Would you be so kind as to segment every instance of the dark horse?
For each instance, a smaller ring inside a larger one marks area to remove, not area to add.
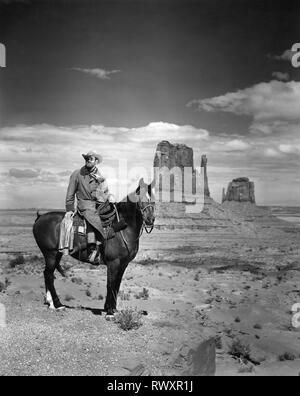
[[[153,183],[147,186],[141,178],[138,188],[124,199],[116,204],[120,219],[124,219],[128,226],[125,230],[118,232],[114,238],[107,241],[104,248],[102,255],[103,260],[107,267],[107,294],[104,309],[108,315],[113,315],[116,310],[117,302],[117,297],[124,272],[127,266],[135,257],[139,248],[139,239],[144,227],[153,227],[155,218],[154,210],[155,206],[152,190]],[[46,266],[44,273],[46,292],[46,298],[47,302],[51,308],[58,309],[64,308],[60,301],[55,289],[54,282],[54,273],[56,269],[63,274],[60,262],[63,254],[58,251],[59,239],[60,225],[65,213],[63,212],[50,212],[38,216],[33,227],[33,233],[36,241],[45,259]],[[86,242],[74,249],[73,257],[81,261],[87,262]]]

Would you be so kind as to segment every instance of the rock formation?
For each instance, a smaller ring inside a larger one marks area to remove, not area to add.
[[[255,204],[254,182],[249,181],[249,178],[245,177],[243,177],[239,178],[233,179],[233,181],[229,183],[227,191],[224,197],[224,193],[223,191],[222,203],[227,201],[244,202],[249,202]]]
[[[210,197],[210,194],[208,184],[207,167],[207,157],[206,155],[202,155],[201,160],[201,168],[203,169],[204,175],[204,196],[206,197]]]
[[[157,146],[154,159],[154,171],[156,180],[159,180],[159,200],[163,201],[161,193],[166,192],[171,194],[170,198],[171,198],[170,202],[184,202],[186,198],[185,194],[194,194],[196,190],[196,172],[194,166],[193,149],[183,144],[172,144],[167,141],[162,141]],[[186,176],[190,179],[185,179]]]
[[[193,149],[189,147],[184,144],[177,144],[173,145],[167,141],[161,141],[157,146],[154,161],[154,167],[161,168],[165,166],[170,169],[174,167],[190,167],[194,170]]]

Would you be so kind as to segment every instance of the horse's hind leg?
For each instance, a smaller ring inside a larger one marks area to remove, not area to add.
[[[63,306],[60,301],[55,289],[54,282],[55,277],[54,276],[54,272],[57,266],[59,266],[59,263],[61,259],[62,255],[61,253],[49,253],[45,255],[46,267],[44,273],[45,284],[46,292],[46,301],[49,306],[49,308],[54,309],[59,309],[63,308]]]

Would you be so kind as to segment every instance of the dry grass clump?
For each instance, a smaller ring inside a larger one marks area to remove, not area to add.
[[[138,329],[142,324],[142,319],[141,321],[142,316],[142,312],[132,308],[126,308],[115,314],[115,321],[119,326],[122,330],[128,331],[134,329]]]
[[[135,298],[140,299],[142,299],[147,300],[149,297],[149,290],[147,288],[143,288],[143,290],[135,295]]]
[[[5,292],[8,287],[11,283],[8,278],[5,278],[5,281],[3,282],[0,281],[0,293]]]
[[[22,254],[18,254],[16,257],[10,260],[8,265],[10,268],[14,268],[19,265],[23,265],[25,263],[25,259],[23,255]]]
[[[246,361],[250,360],[250,351],[251,353],[250,347],[248,344],[244,344],[240,339],[237,339],[233,341],[229,349],[229,354],[234,357],[237,358],[241,359],[244,362],[248,362]]]

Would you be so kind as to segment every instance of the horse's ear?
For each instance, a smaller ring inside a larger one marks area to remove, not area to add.
[[[139,181],[139,187],[143,187],[145,184],[144,180],[142,177]]]
[[[140,186],[138,186],[135,192],[138,196],[140,193]]]

